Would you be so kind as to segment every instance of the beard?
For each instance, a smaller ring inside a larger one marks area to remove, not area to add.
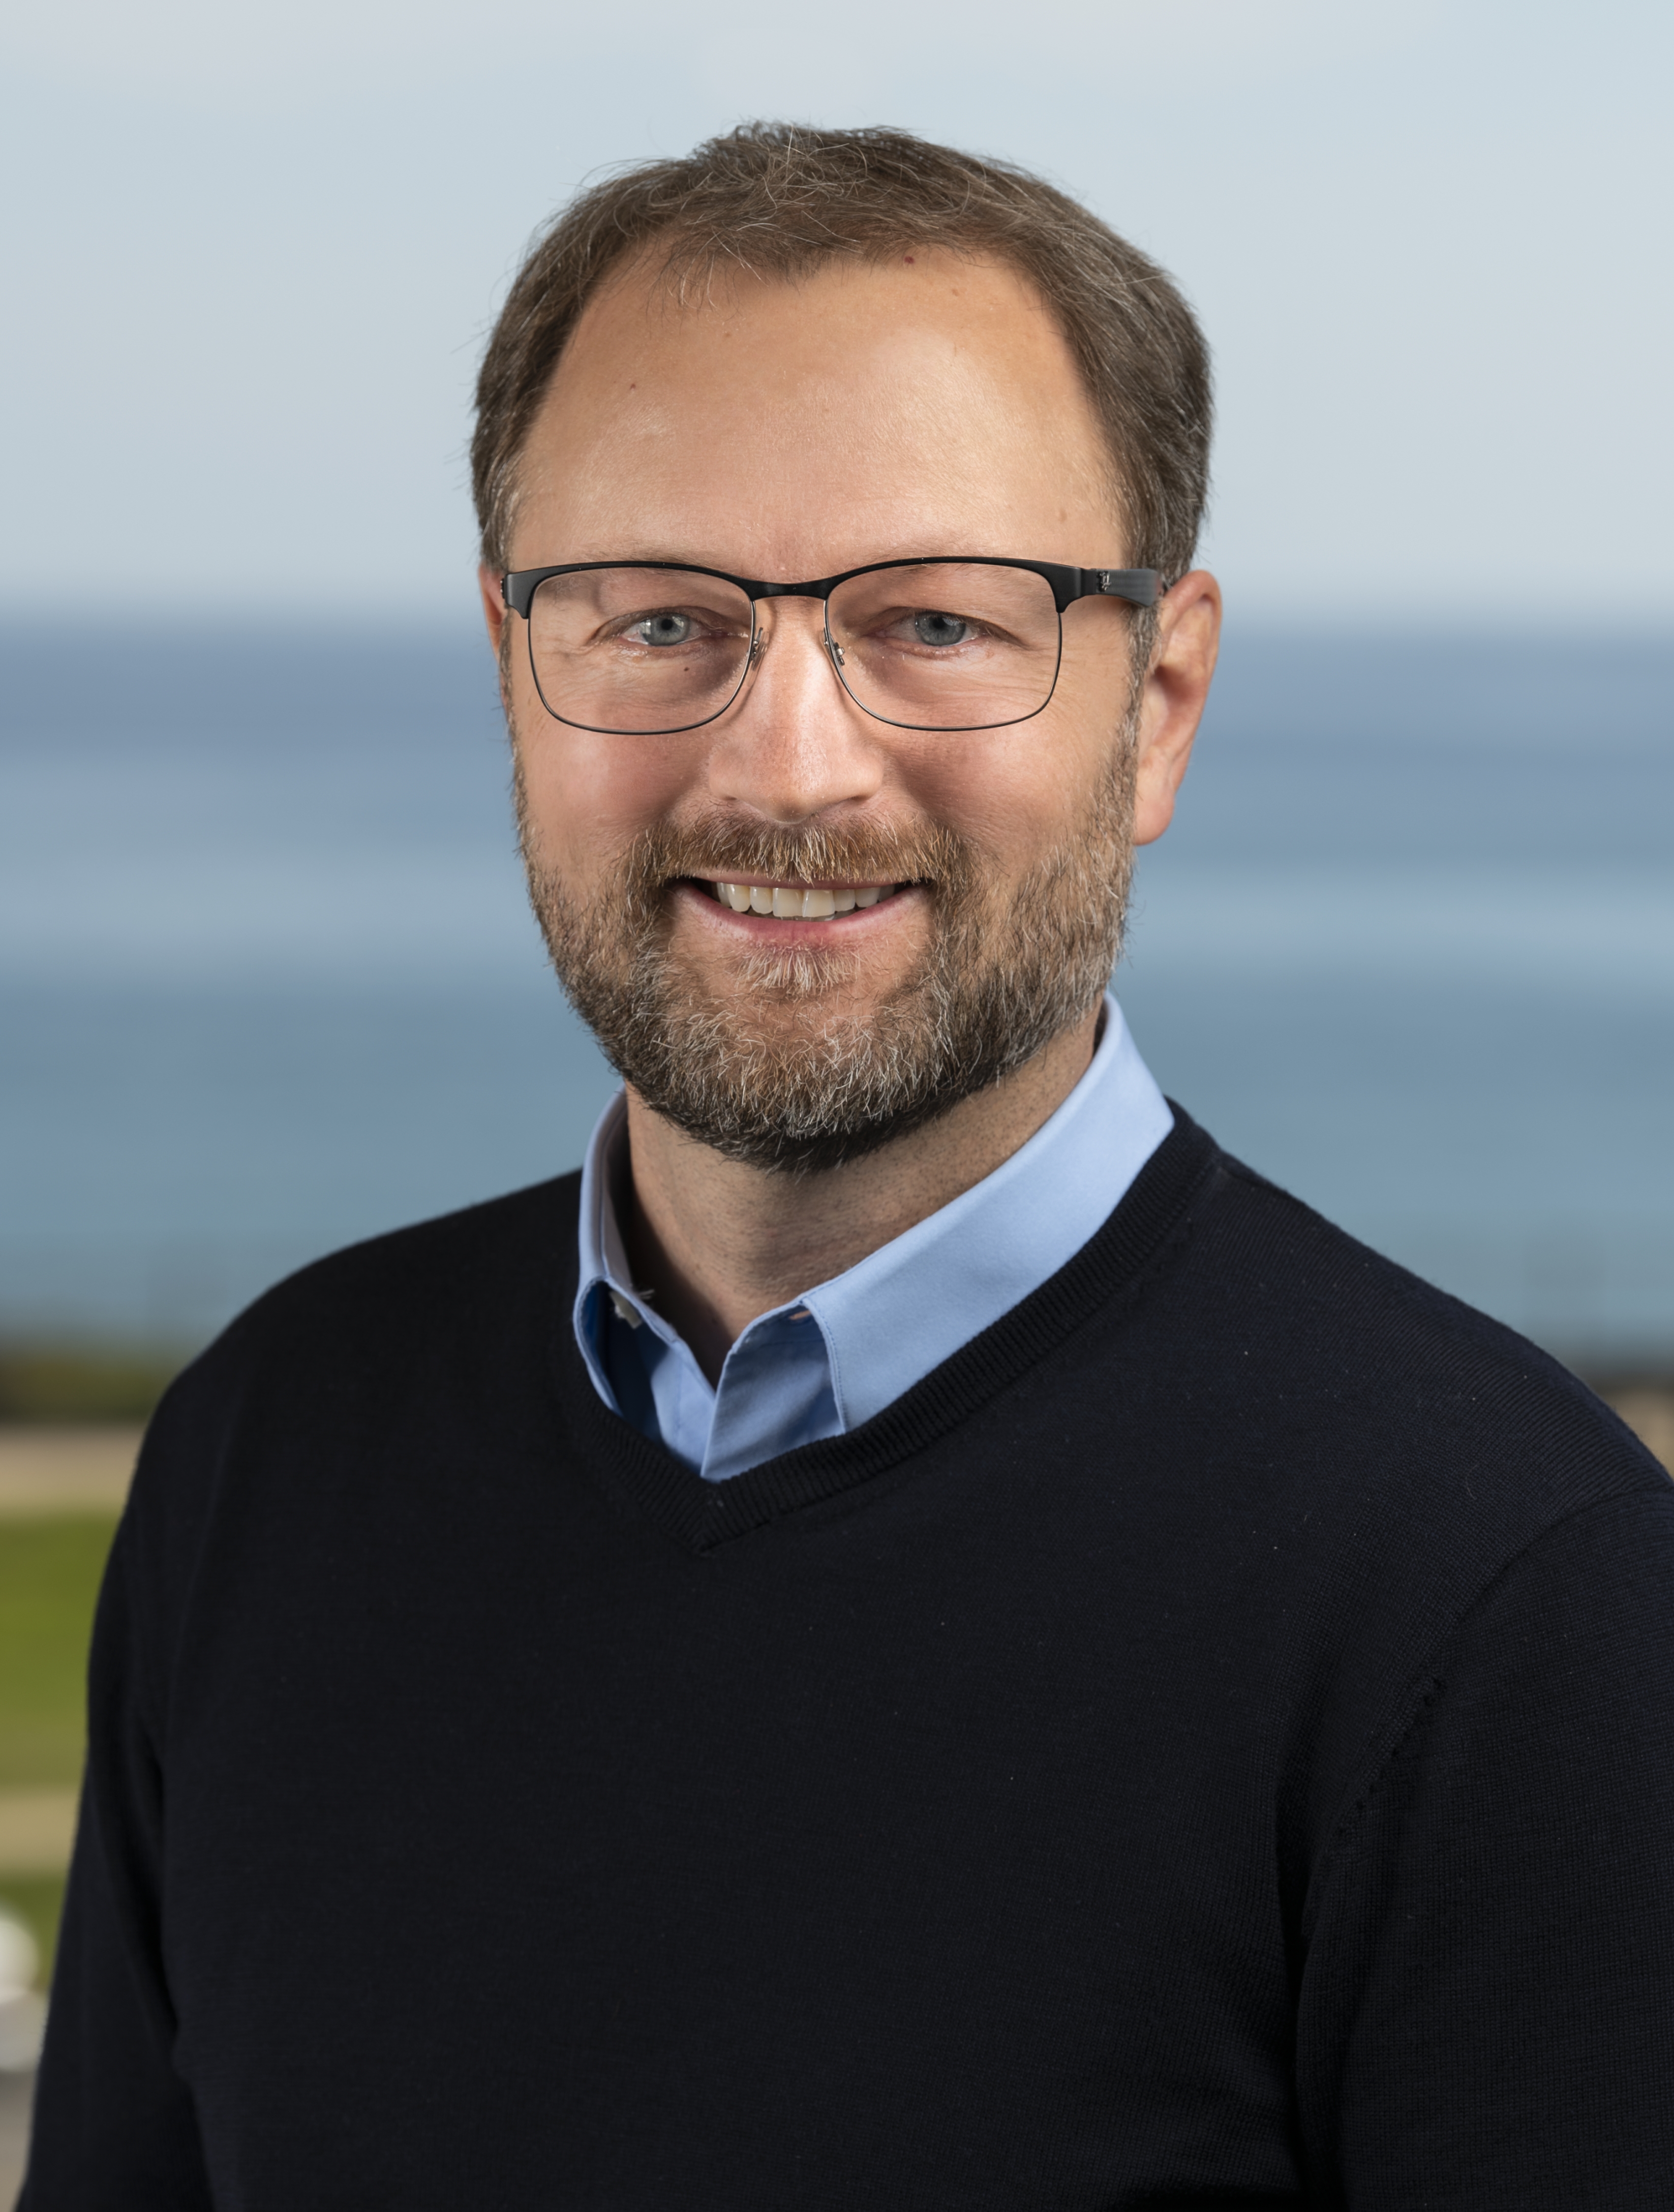
[[[821,1171],[859,1158],[928,1122],[1018,1069],[1096,1006],[1120,954],[1131,874],[1135,714],[1130,713],[1079,835],[1047,853],[1011,892],[995,892],[980,846],[945,826],[777,829],[719,813],[653,828],[633,840],[585,904],[538,855],[520,759],[515,772],[519,829],[532,902],[560,982],[615,1070],[651,1109],[723,1156],[790,1176]],[[766,948],[743,962],[721,995],[673,949],[667,892],[681,878],[709,883],[747,878],[915,884],[930,900],[931,939],[909,974],[882,998],[855,1011],[840,1003],[861,963],[838,946]]]

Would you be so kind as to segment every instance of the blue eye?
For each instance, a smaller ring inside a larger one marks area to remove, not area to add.
[[[965,643],[972,628],[965,619],[940,612],[922,611],[913,617],[912,625],[914,635],[919,642],[930,647],[948,647]]]
[[[663,647],[683,646],[690,641],[693,628],[692,617],[682,612],[666,611],[647,616],[634,624],[629,634],[641,642],[650,647]]]

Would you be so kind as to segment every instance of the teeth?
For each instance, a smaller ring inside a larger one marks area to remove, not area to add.
[[[874,886],[856,890],[816,889],[802,891],[791,887],[750,885],[716,881],[711,886],[717,901],[738,914],[749,912],[781,918],[825,919],[860,908],[868,908],[894,895],[897,886]]]

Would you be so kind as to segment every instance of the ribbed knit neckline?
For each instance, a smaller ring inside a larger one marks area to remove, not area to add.
[[[1221,1156],[1213,1140],[1172,1101],[1175,1126],[1107,1219],[1067,1264],[1021,1302],[867,1422],[847,1434],[805,1445],[720,1483],[709,1483],[605,1407],[590,1381],[569,1323],[579,1263],[571,1237],[554,1319],[554,1381],[588,1462],[608,1490],[689,1550],[704,1552],[873,1480],[922,1451],[1025,1373],[1140,1274],[1175,1226]]]

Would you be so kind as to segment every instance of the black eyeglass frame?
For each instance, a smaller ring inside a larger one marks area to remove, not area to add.
[[[867,714],[888,726],[953,732],[1006,726],[1036,717],[1050,703],[1062,664],[1063,613],[1069,605],[1086,598],[1110,597],[1137,607],[1154,607],[1163,590],[1161,574],[1154,569],[1105,569],[999,556],[937,555],[867,563],[825,578],[788,583],[743,577],[691,563],[638,560],[566,563],[502,574],[501,580],[502,603],[527,623],[533,597],[539,586],[552,577],[608,569],[638,569],[705,576],[727,583],[744,592],[751,603],[751,643],[735,689],[721,708],[697,722],[657,732],[595,730],[599,735],[678,735],[704,726],[727,712],[738,698],[758,654],[757,607],[761,601],[788,598],[819,599],[822,603],[825,640],[845,694]],[[1051,685],[1038,708],[1001,724],[933,726],[896,722],[867,706],[849,686],[829,629],[829,600],[835,589],[856,577],[893,569],[958,564],[1003,567],[1035,574],[1049,584],[1059,620],[1059,648]],[[552,718],[573,727],[594,729],[555,713],[541,690],[530,639],[531,672],[544,708]]]

